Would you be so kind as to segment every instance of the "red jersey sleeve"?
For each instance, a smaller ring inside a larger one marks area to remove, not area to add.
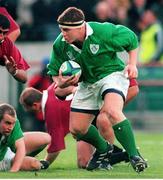
[[[17,68],[22,70],[26,70],[30,67],[23,57],[22,56],[19,50],[11,40],[10,40],[7,36],[2,44],[3,44],[3,55],[6,55],[9,59],[11,55],[15,61],[17,65]]]

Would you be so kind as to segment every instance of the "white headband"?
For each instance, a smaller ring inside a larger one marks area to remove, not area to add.
[[[83,19],[82,21],[74,22],[69,22],[59,23],[59,27],[62,28],[64,28],[73,29],[82,27],[85,23],[85,22]]]

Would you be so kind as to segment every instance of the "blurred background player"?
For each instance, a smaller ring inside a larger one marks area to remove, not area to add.
[[[52,81],[48,75],[47,74],[48,71],[47,66],[48,62],[49,64],[49,59],[48,57],[44,57],[41,61],[41,68],[39,72],[34,74],[28,81],[27,85],[28,87],[32,87],[41,91],[42,93],[43,91],[44,90],[45,90],[51,85]]]
[[[5,7],[1,7],[1,0],[0,2],[0,14],[1,14],[7,17],[10,22],[10,28],[6,35],[7,35],[10,40],[14,42],[15,42],[20,35],[21,32],[20,29],[19,25],[17,23],[11,16],[8,12],[6,8]]]
[[[161,63],[161,60],[163,60],[163,30],[162,25],[159,19],[158,18],[158,14],[159,10],[158,6],[154,5],[149,8],[143,11],[140,21],[142,30],[140,34],[140,48],[139,55],[140,63],[144,65],[151,64]]]
[[[146,4],[147,0],[135,0],[131,1],[131,3],[130,8],[129,8],[127,13],[129,18],[128,19],[128,27],[132,29],[138,36],[140,35],[140,31],[141,31],[139,27],[140,19],[146,7]]]
[[[36,155],[40,152],[49,144],[51,139],[49,135],[50,134],[39,132],[27,132],[23,134],[22,130],[21,129],[19,121],[17,117],[16,112],[12,106],[8,104],[2,103],[4,104],[0,104],[0,171],[5,171],[16,172],[20,170],[37,170],[44,169],[49,165],[44,161],[40,161],[35,158],[31,157]]]
[[[9,73],[18,81],[24,83],[27,81],[27,75],[26,71],[29,67],[29,66],[22,56],[20,52],[16,46],[14,44],[7,36],[7,34],[10,29],[10,23],[6,16],[0,14],[0,64],[1,66],[5,66]]]

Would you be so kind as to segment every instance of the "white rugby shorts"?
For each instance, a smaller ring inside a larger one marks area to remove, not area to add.
[[[6,171],[10,170],[12,161],[13,157],[14,159],[15,153],[12,152],[10,148],[9,147],[5,155],[3,160],[1,161],[0,162],[0,171]]]
[[[103,103],[103,96],[108,93],[110,92],[114,92],[120,94],[124,100],[124,102],[127,95],[129,85],[129,81],[125,75],[123,70],[118,72],[115,72],[107,76],[93,84],[81,82],[78,87],[71,104],[71,109],[88,110],[100,110]]]

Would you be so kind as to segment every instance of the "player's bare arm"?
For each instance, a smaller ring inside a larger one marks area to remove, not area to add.
[[[125,69],[125,74],[128,75],[129,80],[130,79],[139,77],[138,76],[138,71],[136,66],[137,64],[137,58],[138,48],[135,49],[128,52],[129,56],[129,60],[128,64]]]
[[[70,86],[66,88],[61,88],[57,87],[55,90],[55,95],[61,97],[65,97],[71,94],[74,94],[75,92],[77,87],[75,86]]]
[[[45,161],[48,161],[51,165],[58,156],[60,152],[61,151],[56,151],[58,152],[48,153],[45,159],[47,160]]]
[[[11,166],[10,172],[16,172],[20,170],[22,163],[26,153],[25,150],[24,138],[20,138],[22,139],[17,140],[15,144],[16,148],[16,153],[12,163],[12,168]]]
[[[11,75],[17,80],[23,83],[25,83],[27,80],[27,73],[23,70],[17,68],[17,63],[16,65],[15,61],[11,55],[9,59],[8,57],[4,55],[5,56],[3,56],[5,60],[5,64],[6,68]]]

